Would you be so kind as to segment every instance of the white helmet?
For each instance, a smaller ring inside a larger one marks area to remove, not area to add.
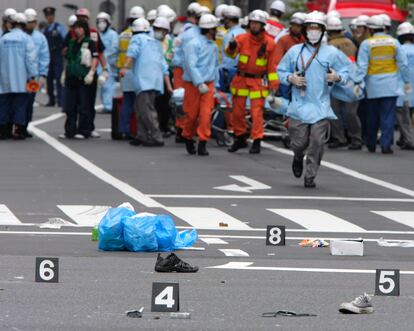
[[[225,9],[229,6],[225,4],[221,4],[217,6],[215,10],[215,16],[220,19],[224,17],[223,16]]]
[[[145,16],[145,12],[143,8],[139,6],[135,6],[131,8],[129,14],[129,18],[135,18],[133,19],[144,18]]]
[[[356,26],[357,18],[355,18],[351,20],[349,24],[350,29],[355,29],[357,25]]]
[[[27,23],[27,17],[23,14],[25,13],[17,13],[13,15],[12,19],[14,23],[28,24]]]
[[[374,15],[369,18],[367,22],[367,27],[371,29],[384,29],[385,27],[383,18],[379,15]]]
[[[307,14],[305,19],[304,24],[317,24],[326,27],[326,18],[325,14],[319,11],[312,11],[311,13]]]
[[[218,21],[216,17],[214,15],[210,14],[205,14],[203,15],[202,15],[199,21],[199,24],[198,24],[201,29],[212,29],[217,27],[218,25]]]
[[[201,5],[197,2],[193,2],[189,4],[187,8],[187,13],[190,15],[195,15],[199,12]]]
[[[131,28],[133,32],[149,32],[150,28],[150,24],[146,19],[141,17],[135,20],[134,21]]]
[[[76,15],[73,15],[69,16],[68,20],[68,24],[70,27],[74,25],[74,24],[77,20],[77,19]]]
[[[265,25],[267,23],[267,19],[265,13],[261,10],[258,9],[251,12],[248,17],[250,23],[252,21],[261,23]]]
[[[327,15],[328,18],[331,17],[341,18],[341,14],[337,11],[336,10],[332,10],[328,12]]]
[[[90,18],[90,13],[89,9],[85,8],[79,8],[78,10],[77,8],[76,15],[79,16],[84,16]]]
[[[344,30],[344,28],[341,19],[337,17],[331,16],[327,18],[327,28],[326,26],[327,31],[340,31]]]
[[[177,17],[177,16],[174,10],[169,7],[163,7],[160,9],[159,7],[157,10],[157,17],[163,17],[167,19],[170,23],[174,21]]]
[[[203,15],[207,14],[211,14],[211,10],[206,6],[200,6],[197,11],[197,13],[196,11],[197,16],[201,17]]]
[[[274,1],[271,5],[270,9],[273,10],[277,10],[283,13],[287,12],[286,11],[286,7],[283,1],[279,0],[275,0],[277,1]]]
[[[7,8],[3,13],[3,17],[10,19],[11,19],[13,15],[17,14],[17,11],[15,9],[11,8]]]
[[[156,10],[158,11],[156,12],[162,11],[166,9],[167,9],[171,8],[169,6],[165,4],[162,4],[158,6]]]
[[[164,29],[170,32],[170,21],[165,17],[160,16],[156,18],[153,24],[153,27],[158,28]]]
[[[233,5],[226,6],[228,7],[224,9],[223,16],[227,18],[241,18],[242,16],[242,12],[241,8],[238,7]]]
[[[378,16],[382,17],[383,21],[385,27],[391,27],[392,25],[391,19],[389,15],[385,14],[381,14]]]
[[[303,24],[306,17],[306,14],[302,12],[297,12],[293,14],[290,19],[290,24],[296,24],[301,25]]]
[[[24,11],[24,15],[26,16],[27,20],[27,22],[32,22],[37,21],[37,14],[36,10],[32,9],[33,8],[29,8]]]
[[[153,9],[147,12],[147,17],[145,18],[149,21],[152,21],[156,19],[157,15],[157,10],[155,9]]]
[[[270,14],[266,11],[262,10],[263,13],[266,19],[266,21],[269,20],[270,16]]]
[[[414,29],[413,25],[409,22],[402,22],[398,27],[396,33],[398,37],[403,35],[410,34],[414,34]]]
[[[109,14],[105,12],[100,12],[97,16],[96,20],[97,19],[98,20],[102,19],[108,21],[106,22],[111,23],[111,18]]]
[[[240,23],[242,27],[247,27],[249,22],[249,18],[250,17],[246,16],[240,19]]]
[[[369,16],[365,15],[361,15],[356,18],[356,20],[355,24],[358,28],[358,26],[362,26],[366,27],[367,25],[367,21],[369,20]]]

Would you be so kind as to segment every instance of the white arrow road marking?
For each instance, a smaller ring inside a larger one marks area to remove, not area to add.
[[[414,228],[414,212],[410,211],[371,211],[374,213],[382,216],[392,220],[399,223],[403,224],[409,227]]]
[[[238,249],[220,249],[218,250],[225,254],[225,256],[234,257],[248,257],[249,255],[248,253],[242,250]]]
[[[324,231],[347,232],[356,232],[361,233],[367,231],[360,227],[345,220],[320,210],[308,209],[267,209],[270,211],[290,220],[291,221],[296,223],[309,230],[316,231]]]
[[[98,224],[105,214],[110,207],[106,206],[79,205],[58,205],[57,207],[63,211],[67,215],[75,222],[80,226],[89,227],[93,227]]]
[[[0,204],[0,225],[22,225],[22,223],[10,210],[6,205],[2,204]]]
[[[223,265],[208,267],[205,268],[216,269],[241,270],[262,271],[281,271],[302,272],[325,273],[345,273],[368,274],[374,274],[377,270],[363,269],[345,269],[323,268],[307,268],[285,267],[268,267],[252,266],[253,262],[230,262]],[[400,271],[400,274],[414,275],[414,271]]]
[[[236,180],[248,185],[248,186],[243,187],[241,186],[236,184],[232,184],[223,186],[214,187],[214,189],[241,192],[250,193],[255,190],[263,190],[272,189],[270,188],[272,187],[262,183],[247,177],[246,176],[230,175],[229,177]]]
[[[181,207],[165,207],[166,210],[188,223],[193,227],[197,229],[208,229],[212,230],[216,229],[227,230],[248,230],[252,229],[248,225],[241,221],[225,213],[218,209],[214,208]],[[220,223],[224,223],[228,225],[225,227],[220,227]]]

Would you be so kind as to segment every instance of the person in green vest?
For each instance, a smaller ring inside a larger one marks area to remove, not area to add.
[[[66,65],[64,102],[63,109],[67,116],[65,124],[65,133],[59,136],[59,138],[66,138],[85,139],[91,137],[90,116],[92,116],[90,111],[91,105],[94,101],[91,96],[93,91],[92,83],[96,80],[96,70],[98,63],[98,51],[96,47],[96,43],[90,39],[89,32],[89,28],[87,22],[79,20],[74,25],[75,37],[69,41],[68,50],[66,54],[67,63]]]

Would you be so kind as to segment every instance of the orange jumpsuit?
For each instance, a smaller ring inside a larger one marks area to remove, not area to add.
[[[233,120],[234,132],[236,136],[241,136],[245,134],[247,130],[247,125],[245,117],[246,99],[250,97],[251,107],[250,112],[253,124],[251,134],[251,139],[263,139],[264,134],[263,121],[263,111],[265,102],[265,98],[269,95],[269,90],[277,90],[279,83],[278,76],[276,72],[276,43],[263,30],[259,35],[255,36],[250,33],[243,34],[236,37],[237,46],[235,50],[230,50],[228,46],[225,53],[231,57],[235,57],[239,54],[238,71],[231,84],[231,90],[233,97]],[[262,54],[258,55],[260,50]]]

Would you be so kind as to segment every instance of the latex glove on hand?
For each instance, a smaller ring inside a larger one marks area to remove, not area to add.
[[[204,83],[203,83],[199,85],[198,88],[198,89],[201,94],[205,94],[209,92],[210,91],[208,86]]]
[[[275,110],[280,108],[282,105],[283,104],[281,98],[276,97],[273,95],[268,95],[270,96],[266,97],[266,101],[268,102],[271,107],[271,108]]]
[[[65,86],[66,74],[66,70],[63,70],[60,78],[60,82],[63,88]]]
[[[406,83],[405,85],[404,83],[404,90],[405,94],[407,94],[408,95],[413,93],[413,89],[411,84],[410,83]]]
[[[233,36],[232,38],[229,42],[228,46],[229,50],[234,51],[237,47],[237,43],[235,39],[234,38]]]
[[[355,84],[354,88],[353,89],[353,94],[354,94],[356,98],[359,98],[363,95],[363,91],[359,84]]]
[[[108,72],[105,68],[101,74],[100,76],[99,74],[98,80],[98,84],[101,86],[108,80],[109,76]]]
[[[328,83],[336,83],[340,81],[341,79],[341,77],[333,70],[331,70],[328,74],[327,72],[326,79]]]
[[[293,85],[300,88],[306,86],[306,81],[305,77],[300,76],[298,72],[294,72],[294,74],[289,76],[288,77],[288,81]]]
[[[92,70],[91,69],[85,77],[84,80],[85,85],[90,85],[92,84],[94,79],[95,71]]]

